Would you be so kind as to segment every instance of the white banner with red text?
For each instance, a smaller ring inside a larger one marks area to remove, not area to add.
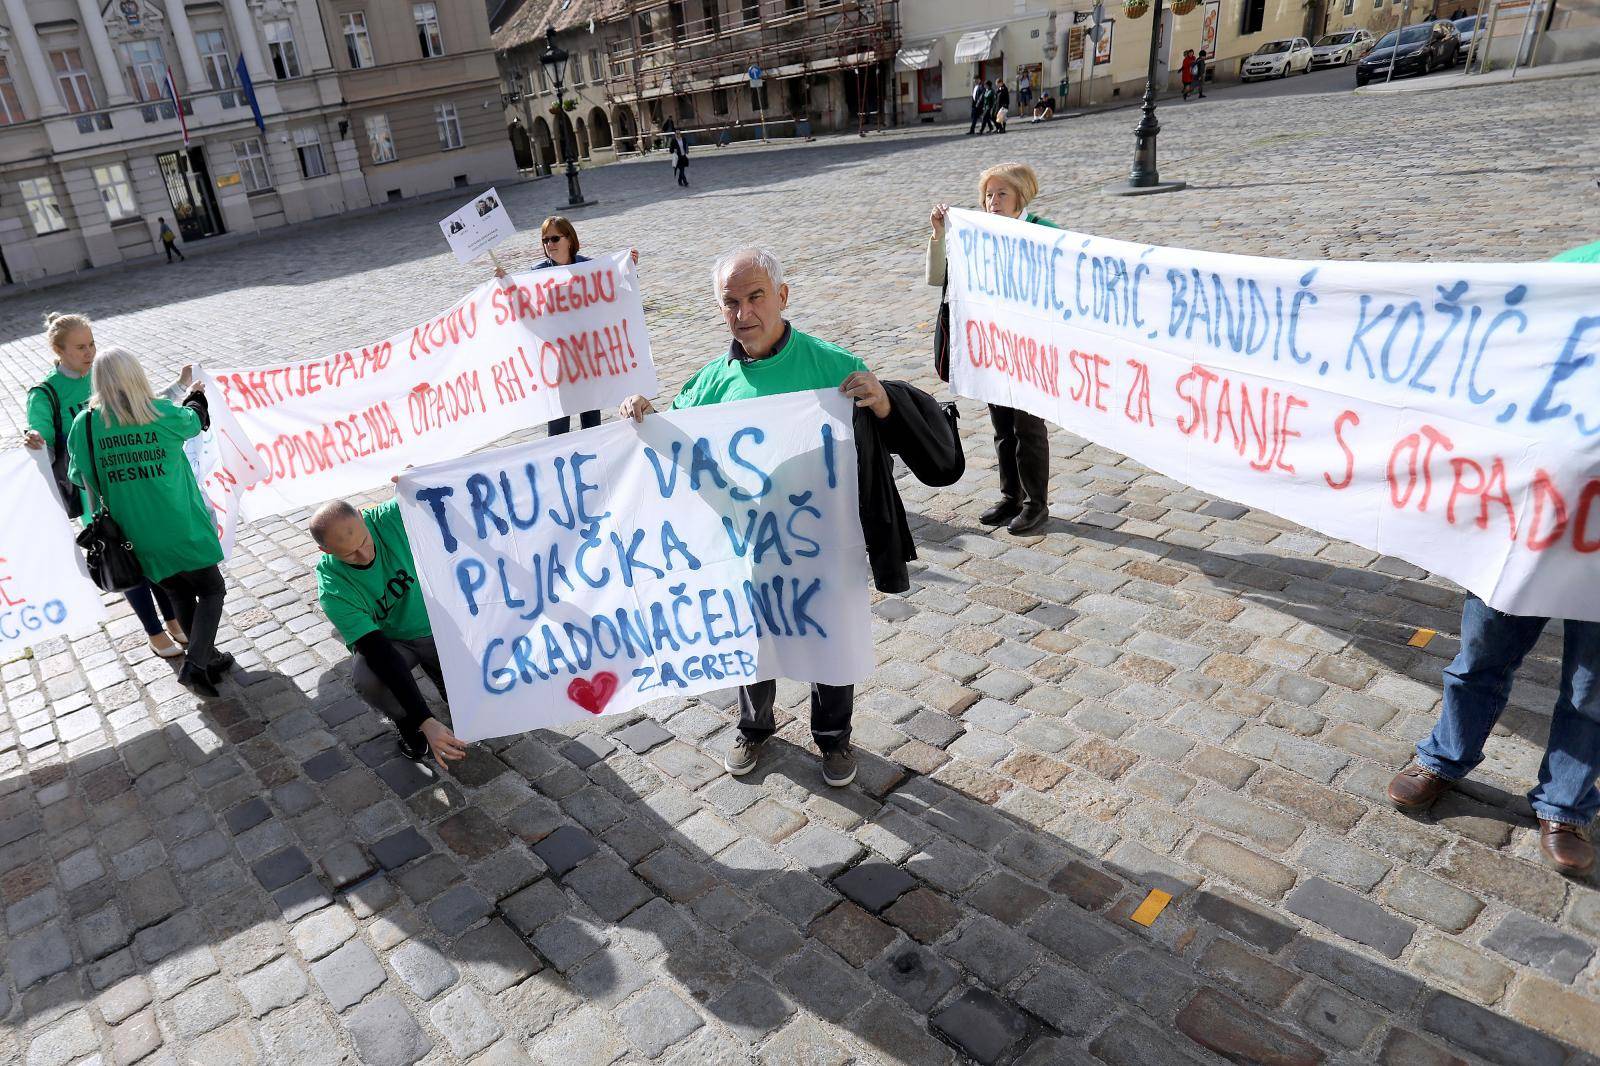
[[[214,504],[230,491],[240,496],[245,520],[279,514],[372,489],[406,467],[452,458],[555,417],[611,407],[630,394],[654,395],[657,385],[636,269],[627,251],[568,267],[555,267],[487,281],[443,313],[389,338],[361,347],[292,363],[204,372],[216,424],[230,426],[219,468],[205,479]],[[242,467],[259,467],[260,479],[249,485]]]
[[[677,697],[780,677],[839,685],[865,680],[874,667],[866,556],[860,522],[851,402],[831,389],[675,411],[481,453],[407,472],[399,479],[399,496],[448,691],[456,735],[474,741],[632,708],[659,697]]]
[[[963,396],[1022,409],[1206,492],[1269,511],[1327,535],[1395,556],[1452,579],[1500,610],[1527,615],[1600,620],[1594,585],[1600,544],[1600,269],[1579,263],[1380,263],[1268,259],[1122,242],[969,211],[952,211],[947,222],[952,389]]]

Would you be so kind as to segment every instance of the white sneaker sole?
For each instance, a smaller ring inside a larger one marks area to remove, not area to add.
[[[825,783],[832,787],[841,788],[846,786],[853,782],[857,775],[856,768],[853,768],[847,776],[841,779],[836,779],[829,777],[825,772],[823,775]]]
[[[725,755],[724,762],[724,768],[731,775],[736,777],[743,776],[753,771],[756,767],[759,760],[754,760],[747,765],[740,767],[736,767]]]

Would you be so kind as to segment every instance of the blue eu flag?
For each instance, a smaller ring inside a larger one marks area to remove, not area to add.
[[[242,91],[251,109],[255,123],[261,132],[265,132],[264,120],[260,109],[255,91],[242,53],[238,58],[236,66],[236,71]]]

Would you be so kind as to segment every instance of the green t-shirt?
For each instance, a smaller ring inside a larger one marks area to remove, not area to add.
[[[1553,257],[1552,262],[1582,263],[1600,264],[1600,240],[1592,243],[1565,251]]]
[[[91,496],[102,500],[129,540],[148,580],[159,581],[176,573],[202,569],[221,563],[223,554],[211,512],[203,498],[182,444],[203,432],[199,415],[193,410],[159,398],[154,401],[156,420],[137,426],[109,425],[105,410],[91,409],[79,414],[69,433],[69,478],[90,490]],[[93,416],[96,470],[88,471],[88,425]]]
[[[90,375],[71,376],[56,365],[40,384],[53,391],[60,406],[60,425],[63,435],[67,434],[78,414],[87,407],[92,390]],[[27,395],[26,417],[28,427],[41,435],[45,440],[47,453],[53,458],[58,443],[55,436],[57,424],[50,395],[44,388],[36,386]],[[85,515],[83,520],[88,521],[88,504],[85,496],[83,508]]]
[[[670,406],[679,409],[802,391],[838,388],[851,373],[867,370],[866,365],[861,359],[839,346],[820,340],[791,327],[788,339],[776,353],[764,359],[748,361],[738,360],[724,354],[711,361],[686,382]]]
[[[318,593],[323,610],[348,647],[361,638],[374,631],[395,640],[411,640],[432,635],[431,625],[416,574],[417,569],[397,500],[390,500],[361,513],[375,548],[375,558],[367,567],[357,567],[325,553],[316,565]]]

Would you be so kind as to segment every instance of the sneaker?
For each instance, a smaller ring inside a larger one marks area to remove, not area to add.
[[[735,738],[724,759],[724,765],[727,772],[734,776],[741,776],[748,773],[755,768],[760,750],[764,740],[750,738],[740,733]]]
[[[431,749],[423,733],[418,730],[410,734],[403,733],[398,737],[397,746],[402,757],[419,762],[428,756]]]
[[[847,744],[839,748],[825,752],[821,755],[824,780],[829,786],[840,787],[848,785],[855,779],[857,768],[856,760],[850,746]]]

